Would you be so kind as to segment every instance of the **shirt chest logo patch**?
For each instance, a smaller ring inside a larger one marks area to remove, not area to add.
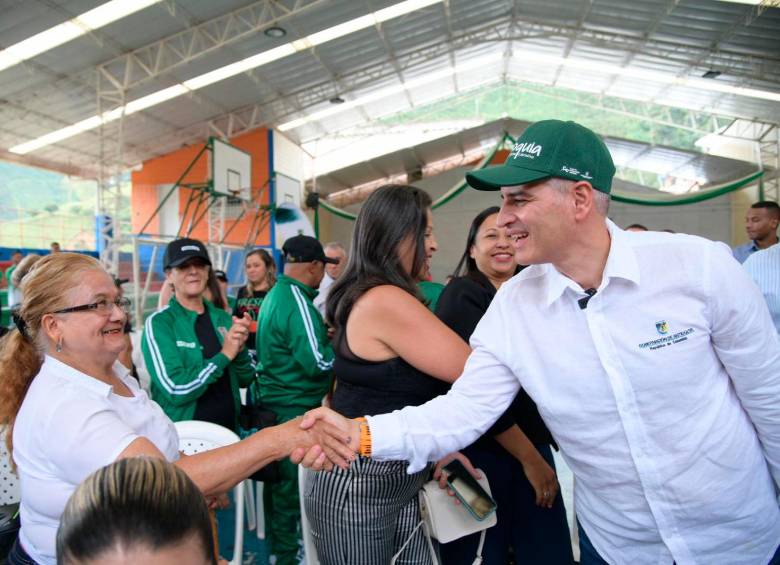
[[[639,349],[657,350],[666,347],[672,346],[688,340],[689,336],[696,331],[693,327],[671,333],[671,326],[667,321],[663,320],[655,322],[655,328],[657,332],[661,337],[638,344]]]
[[[189,342],[178,340],[176,342],[177,347],[187,348],[194,349],[198,346],[195,342]]]

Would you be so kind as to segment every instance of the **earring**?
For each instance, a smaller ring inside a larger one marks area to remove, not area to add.
[[[63,347],[62,346],[63,341],[61,337],[57,343],[55,349],[58,353],[62,352]]]

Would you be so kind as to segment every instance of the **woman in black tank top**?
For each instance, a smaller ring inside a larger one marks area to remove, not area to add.
[[[470,350],[462,339],[434,316],[424,304],[416,283],[429,277],[430,260],[437,247],[432,231],[431,199],[424,191],[409,186],[384,186],[375,191],[364,203],[355,224],[349,261],[342,275],[330,288],[325,317],[335,329],[335,363],[336,386],[332,399],[332,408],[346,417],[380,414],[412,405],[420,405],[440,394],[460,375]],[[359,457],[347,470],[336,469],[331,473],[308,473],[304,494],[304,502],[320,562],[324,565],[346,564],[387,565],[421,520],[416,494],[429,476],[431,468],[410,475],[406,473],[407,462],[378,461]],[[401,554],[404,564],[430,563],[431,559],[424,535],[419,529]]]

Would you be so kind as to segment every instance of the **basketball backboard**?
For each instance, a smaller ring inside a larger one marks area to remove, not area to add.
[[[231,196],[245,200],[251,200],[251,155],[217,138],[212,138],[211,178],[213,189],[217,193]]]

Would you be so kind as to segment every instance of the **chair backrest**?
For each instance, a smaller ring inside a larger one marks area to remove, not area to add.
[[[188,455],[202,452],[236,443],[241,440],[234,432],[224,427],[208,422],[192,420],[176,422],[175,424],[179,438],[179,446],[181,451]]]
[[[10,454],[7,449],[5,439],[5,430],[0,428],[0,505],[14,504],[20,502],[21,496],[21,489],[19,479],[17,475],[12,468],[12,463]]]
[[[208,422],[192,420],[175,422],[175,426],[179,437],[179,449],[188,456],[239,442],[240,438],[232,431],[224,427]],[[243,562],[244,504],[244,494],[245,486],[243,481],[238,483],[234,489],[235,521],[234,544],[234,555],[229,565],[239,565]]]

